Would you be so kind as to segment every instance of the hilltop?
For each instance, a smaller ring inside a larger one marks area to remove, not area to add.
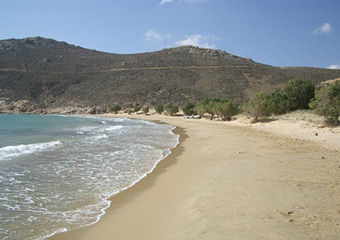
[[[221,50],[206,49],[190,46],[176,47],[154,52],[134,54],[115,54],[96,51],[54,40],[39,37],[20,39],[9,39],[0,41],[0,110],[16,103],[27,106],[23,110],[32,110],[40,108],[75,107],[84,108],[92,106],[106,107],[116,103],[121,105],[128,106],[137,104],[144,105],[153,105],[157,103],[172,102],[180,104],[189,100],[195,102],[199,101],[205,97],[212,97],[231,98],[238,102],[243,102],[253,93],[260,90],[269,92],[292,79],[297,77],[310,79],[317,84],[323,81],[340,77],[340,70],[335,70],[301,67],[281,68],[262,64],[246,58],[239,57]]]

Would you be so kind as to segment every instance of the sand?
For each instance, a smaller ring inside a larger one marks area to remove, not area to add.
[[[136,116],[150,120],[159,120],[177,127],[176,132],[181,135],[180,143],[169,157],[162,161],[153,172],[133,187],[113,197],[111,206],[97,224],[54,236],[52,239],[93,240],[120,239],[162,240],[237,239],[247,240],[254,239],[301,239],[340,239],[340,155],[337,146],[326,148],[323,140],[315,140],[315,131],[312,141],[295,129],[296,134],[283,134],[278,131],[261,131],[261,124],[257,127],[241,121],[226,123],[205,120],[185,119],[181,117],[156,116]],[[310,131],[320,130],[313,126],[308,126]],[[280,129],[275,125],[272,129]]]

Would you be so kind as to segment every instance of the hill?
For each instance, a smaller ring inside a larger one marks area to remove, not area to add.
[[[310,79],[317,84],[323,81],[340,77],[340,71],[336,70],[300,67],[282,68],[257,63],[250,59],[242,58],[220,50],[204,49],[190,46],[176,47],[155,52],[135,54],[117,54],[107,53],[91,50],[50,39],[39,37],[32,38],[0,40],[0,108],[14,108],[13,103],[24,105],[23,111],[40,108],[73,107],[85,108],[91,106],[107,107],[115,103],[126,106],[138,104],[143,105],[153,105],[157,103],[172,102],[180,104],[188,100],[196,102],[206,97],[230,98],[242,103],[253,93],[259,90],[270,91],[279,87],[291,79],[297,77]]]

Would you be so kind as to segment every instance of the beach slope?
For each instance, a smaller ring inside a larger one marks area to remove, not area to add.
[[[180,143],[169,157],[162,161],[152,173],[133,187],[113,197],[111,206],[97,224],[54,236],[52,239],[93,240],[126,239],[152,240],[227,239],[231,240],[286,239],[340,239],[340,161],[339,152],[325,148],[311,142],[284,137],[255,129],[207,121],[159,116],[145,116],[149,120],[158,120],[177,127],[176,131],[181,135]]]

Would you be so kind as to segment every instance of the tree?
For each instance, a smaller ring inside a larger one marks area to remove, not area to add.
[[[202,116],[202,115],[206,113],[210,114],[210,120],[212,120],[213,119],[215,114],[216,114],[215,109],[215,104],[226,101],[227,100],[222,100],[218,98],[205,98],[197,105],[196,105],[195,109],[198,113],[198,114]]]
[[[195,107],[195,111],[201,116],[205,113],[206,113],[205,107],[206,106],[201,103],[203,102],[198,103]]]
[[[147,114],[149,111],[149,107],[145,106],[147,107],[143,107],[142,110],[144,113],[145,114]]]
[[[290,103],[290,110],[304,109],[308,109],[310,100],[314,97],[315,85],[314,83],[309,80],[304,80],[299,78],[295,78],[295,79],[290,80],[287,84],[282,87],[282,92],[288,96],[288,99]]]
[[[246,104],[245,107],[245,111],[249,113],[254,119],[255,123],[256,122],[260,119],[259,118],[270,116],[270,109],[268,105],[269,100],[269,96],[265,93],[261,91],[262,92],[255,93]]]
[[[164,108],[162,104],[158,104],[154,107],[155,109],[155,110],[158,114],[162,114],[162,113],[164,110]]]
[[[134,112],[137,112],[141,110],[141,107],[139,105],[135,105],[137,106],[134,106]]]
[[[270,110],[270,112],[276,115],[280,115],[288,112],[289,111],[290,103],[288,96],[279,89],[270,94],[268,104],[268,106]]]
[[[111,106],[109,110],[110,112],[114,112],[116,115],[118,112],[119,111],[122,109],[121,106],[120,106],[116,104],[116,105]]]
[[[239,111],[239,107],[238,106],[235,102],[226,100],[227,101],[223,101],[215,103],[214,108],[214,113],[221,117],[223,121],[230,121],[232,116],[236,115]]]
[[[327,85],[316,89],[315,94],[315,98],[309,105],[312,110],[317,114],[323,116],[327,119],[327,122],[332,123],[336,126],[339,125],[340,107],[340,82],[338,82],[334,84],[336,85]]]
[[[194,104],[190,102],[185,102],[182,107],[182,108],[184,115],[189,116],[194,115],[195,113],[195,104]]]
[[[176,104],[168,103],[164,106],[164,110],[171,116],[172,116],[178,112],[179,110],[178,106]]]

